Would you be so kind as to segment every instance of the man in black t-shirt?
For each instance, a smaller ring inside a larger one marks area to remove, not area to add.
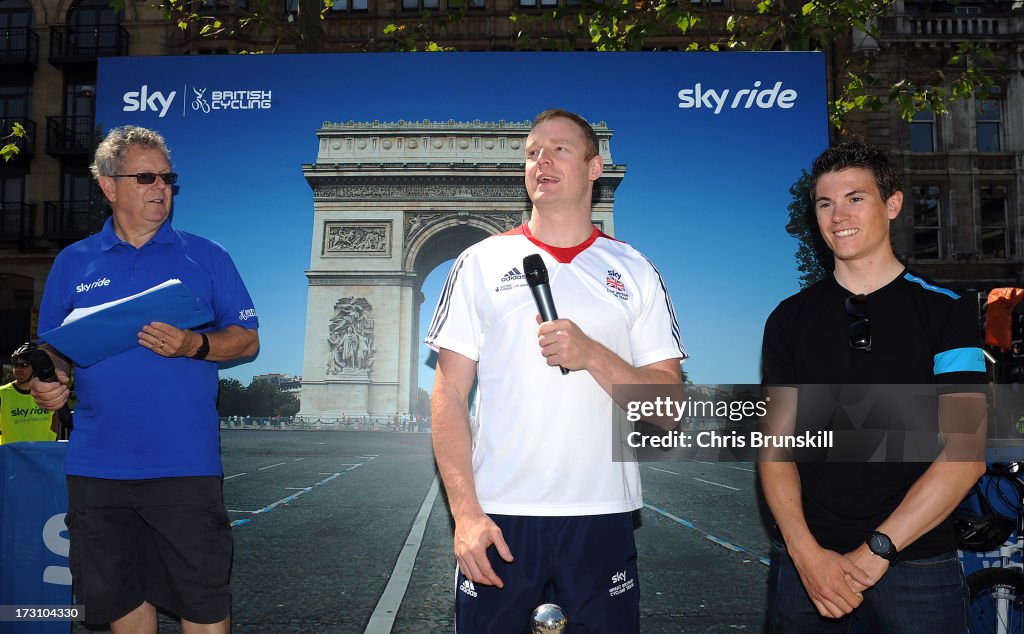
[[[887,419],[866,424],[883,430],[838,436],[833,448],[804,460],[803,455],[779,450],[763,453],[758,467],[766,499],[776,521],[769,585],[769,632],[849,632],[853,618],[872,633],[965,633],[967,596],[948,516],[985,469],[981,459],[985,430],[985,364],[971,307],[955,293],[908,273],[892,252],[888,226],[900,213],[903,200],[900,180],[881,148],[846,142],[823,153],[814,161],[812,199],[820,232],[835,258],[834,274],[781,303],[767,320],[763,349],[763,382],[774,403],[764,423],[768,433],[792,434],[808,425],[835,426],[842,417],[806,422],[812,383],[834,396],[843,392],[875,393],[880,385],[933,386],[937,396],[930,437],[943,440],[932,462],[899,460],[920,447],[910,429],[884,431],[895,408],[889,406]],[[870,449],[862,455],[838,443],[859,440]],[[866,462],[876,449],[886,462]]]

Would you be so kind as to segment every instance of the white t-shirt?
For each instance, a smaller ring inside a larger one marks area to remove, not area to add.
[[[572,516],[627,512],[643,506],[637,462],[613,462],[613,401],[588,372],[578,371],[562,376],[558,367],[548,367],[537,342],[536,304],[522,271],[524,256],[539,252],[548,270],[551,290],[558,317],[571,319],[588,335],[636,367],[686,355],[666,287],[654,266],[634,249],[595,230],[588,241],[570,249],[551,248],[536,240],[524,225],[508,233],[490,237],[466,250],[455,262],[445,284],[425,343],[434,350],[447,349],[477,361],[478,390],[475,422],[472,427],[472,462],[478,499],[486,513],[535,516]]]

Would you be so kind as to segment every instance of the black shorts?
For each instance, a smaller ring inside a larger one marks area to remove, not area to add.
[[[76,602],[84,606],[87,623],[108,623],[124,616],[146,601],[189,621],[206,624],[220,622],[230,615],[231,597],[229,582],[232,557],[232,541],[230,523],[224,506],[221,477],[186,477],[139,480],[113,480],[76,476],[67,476],[69,507],[66,521],[70,537],[69,560]]]

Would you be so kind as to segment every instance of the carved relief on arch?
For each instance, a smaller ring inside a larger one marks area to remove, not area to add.
[[[391,257],[391,222],[360,222],[330,221],[325,222],[322,252],[322,257],[340,256],[344,257],[361,256]]]
[[[365,297],[357,298],[350,296],[338,299],[334,307],[334,315],[329,319],[328,334],[328,344],[330,351],[325,373],[329,375],[367,374],[372,371],[375,353],[374,342],[374,323],[372,306]]]

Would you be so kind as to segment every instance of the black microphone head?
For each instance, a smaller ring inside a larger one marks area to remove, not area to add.
[[[539,254],[532,254],[524,257],[523,261],[524,275],[530,287],[535,287],[539,285],[548,283],[548,273],[542,258]]]
[[[53,382],[57,381],[54,365],[52,360],[46,351],[36,349],[27,354],[35,376],[40,380],[46,382]]]

